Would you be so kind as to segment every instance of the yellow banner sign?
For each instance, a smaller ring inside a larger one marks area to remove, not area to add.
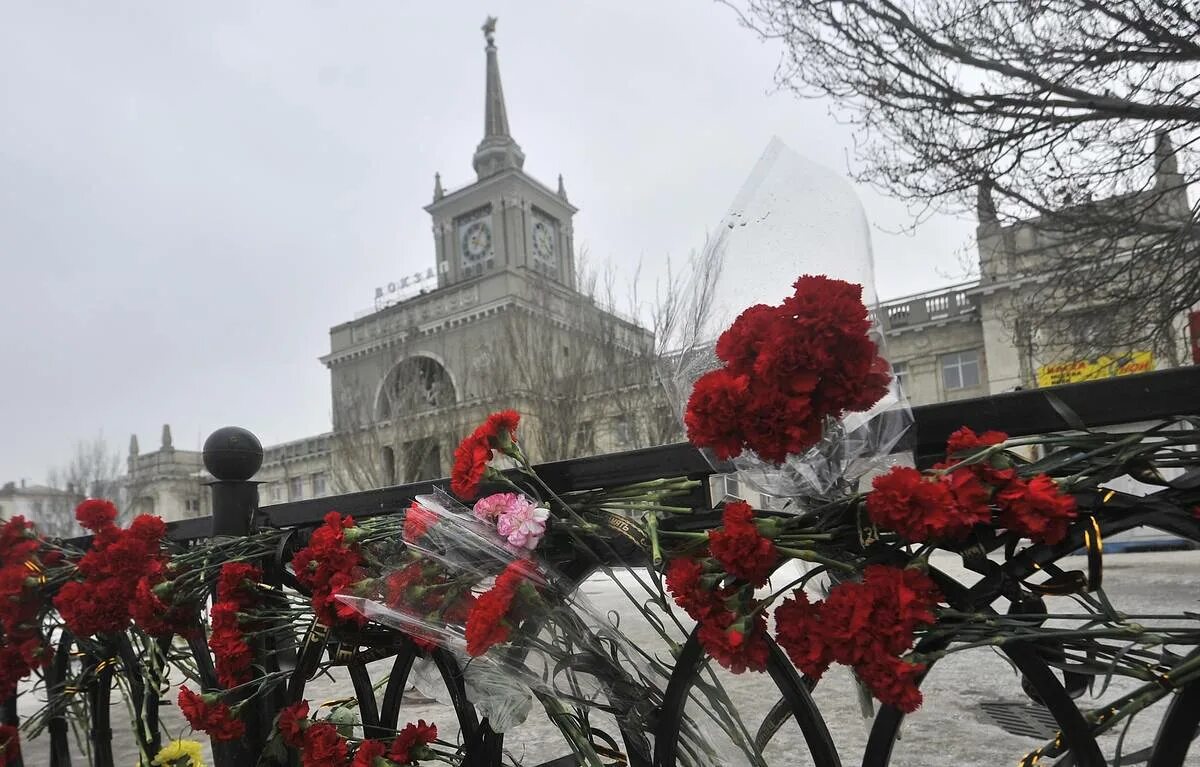
[[[1106,355],[1090,360],[1081,360],[1051,364],[1039,367],[1037,371],[1037,382],[1039,387],[1101,379],[1117,376],[1153,371],[1153,356],[1151,352],[1142,351],[1129,353],[1113,357]]]

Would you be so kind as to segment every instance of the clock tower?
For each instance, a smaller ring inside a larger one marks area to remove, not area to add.
[[[510,133],[495,44],[495,19],[490,17],[484,25],[486,64],[484,135],[472,158],[477,180],[463,188],[445,193],[439,176],[435,182],[434,201],[424,209],[432,216],[439,289],[506,270],[548,278],[571,289],[575,288],[572,218],[577,209],[569,203],[560,177],[557,191],[551,189],[523,171],[525,155]]]

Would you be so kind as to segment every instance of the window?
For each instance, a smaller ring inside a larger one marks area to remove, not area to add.
[[[292,501],[301,500],[303,496],[303,482],[301,477],[296,477],[289,480],[289,500]]]
[[[941,361],[943,387],[946,391],[978,386],[980,382],[980,376],[978,350],[970,350],[941,356]]]
[[[725,481],[725,493],[727,497],[731,497],[737,499],[742,499],[740,487],[740,484],[736,477],[731,475],[727,475],[724,477]]]
[[[614,418],[614,438],[618,445],[629,445],[633,440],[633,435],[632,420],[629,415],[622,415]]]
[[[318,473],[313,475],[312,476],[312,481],[313,497],[323,497],[326,493],[326,477],[324,473]]]
[[[282,500],[282,483],[271,483],[271,501],[277,502]]]
[[[903,391],[907,392],[909,385],[909,374],[908,363],[901,362],[893,364],[893,372],[896,382]]]
[[[185,500],[185,511],[191,514],[199,514],[200,510],[200,498],[189,498]]]

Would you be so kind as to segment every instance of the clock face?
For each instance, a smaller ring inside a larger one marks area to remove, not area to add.
[[[551,227],[547,222],[542,221],[538,221],[534,223],[533,232],[533,247],[535,258],[545,261],[552,261],[554,257],[554,233]]]
[[[492,236],[489,222],[485,219],[479,219],[465,225],[461,230],[461,248],[464,260],[468,263],[477,263],[491,256],[492,250]]]

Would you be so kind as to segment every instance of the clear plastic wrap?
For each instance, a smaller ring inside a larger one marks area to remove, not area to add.
[[[421,518],[418,525],[405,524],[407,549],[396,560],[387,563],[371,594],[340,594],[337,598],[371,620],[406,633],[425,646],[442,648],[458,658],[471,699],[497,732],[519,725],[528,713],[533,696],[604,711],[636,732],[647,729],[647,719],[667,682],[667,667],[631,644],[608,615],[595,608],[576,586],[520,547],[509,544],[497,534],[495,524],[476,515],[443,492],[418,497],[408,516]],[[436,696],[439,685],[436,670],[418,665],[413,674],[419,687]],[[508,587],[512,595],[503,608],[493,611],[479,609],[484,600]],[[505,624],[501,633],[490,633],[495,623]]]
[[[673,356],[665,376],[666,386],[682,418],[697,379],[722,365],[715,352],[715,340],[746,309],[757,304],[779,305],[792,291],[792,284],[802,275],[820,275],[862,286],[862,300],[871,312],[871,337],[885,358],[884,338],[874,312],[877,303],[869,228],[862,205],[850,184],[828,169],[800,157],[776,138],[768,145],[696,266],[700,276],[692,287],[692,301],[705,304],[692,310],[698,319],[678,341],[679,353]],[[823,498],[857,486],[857,481],[901,447],[912,423],[911,409],[894,378],[886,394],[869,409],[826,420],[821,438],[812,446],[776,464],[747,449],[727,462],[719,460],[713,450],[704,450],[716,470],[732,474],[762,494],[796,499]]]

